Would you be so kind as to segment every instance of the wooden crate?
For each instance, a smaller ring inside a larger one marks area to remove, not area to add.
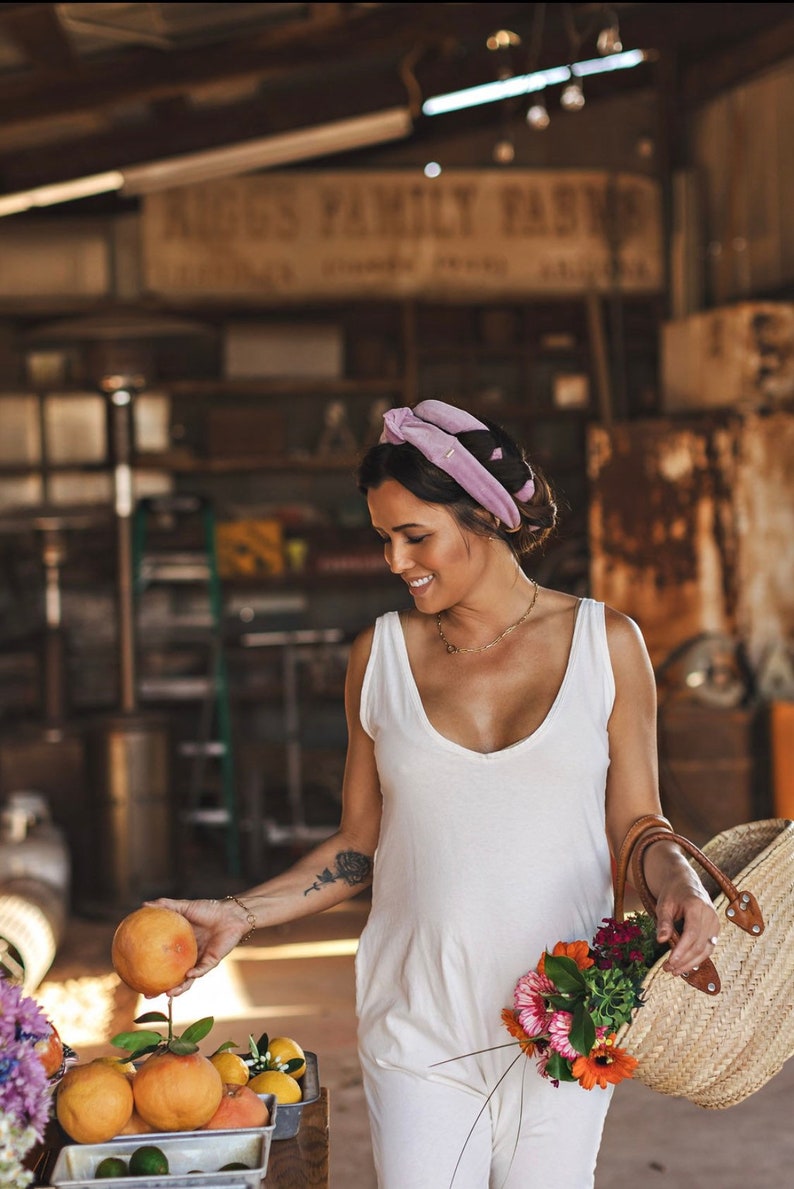
[[[664,412],[693,411],[726,408],[748,410],[780,407],[794,398],[794,302],[743,302],[697,313],[663,325],[661,336],[662,408]]]

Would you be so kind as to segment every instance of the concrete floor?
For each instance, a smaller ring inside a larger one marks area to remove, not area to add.
[[[318,1055],[321,1082],[331,1090],[331,1189],[376,1189],[355,1046],[353,952],[368,909],[366,895],[317,917],[259,934],[175,1004],[175,1030],[194,1019],[213,1014],[217,1023],[201,1049],[207,1053],[227,1038],[245,1049],[249,1032],[290,1035]],[[705,1183],[717,1189],[788,1189],[794,1182],[794,1128],[792,1124],[794,1064],[792,1060],[764,1089],[745,1102],[726,1111],[710,1112],[626,1081],[617,1090],[607,1123],[596,1179],[596,1189],[627,1189],[658,1185],[660,1189],[686,1189]],[[37,995],[66,1039],[84,1059],[110,1052],[109,1037],[130,1027],[137,1012],[163,1005],[149,1000],[144,1009],[113,973],[109,955],[114,923],[71,919],[55,962]]]

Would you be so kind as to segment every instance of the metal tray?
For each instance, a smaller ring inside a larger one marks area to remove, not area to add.
[[[140,1146],[149,1143],[158,1144],[158,1138],[183,1138],[187,1135],[197,1133],[181,1131],[161,1132],[148,1131],[133,1134],[127,1133],[118,1135],[110,1142],[136,1140]],[[271,1093],[257,1095],[267,1105],[269,1112],[269,1124],[262,1129],[269,1132],[272,1140],[274,1134],[278,1111],[280,1109],[275,1095]],[[261,1130],[258,1128],[248,1128],[247,1130]]]
[[[274,1140],[293,1138],[299,1131],[303,1108],[320,1097],[320,1086],[317,1054],[305,1050],[306,1071],[298,1081],[302,1088],[303,1097],[300,1102],[293,1104],[278,1104],[275,1114],[275,1128],[273,1136]],[[259,1095],[260,1098],[268,1100],[269,1095]]]
[[[62,1189],[118,1189],[121,1184],[132,1189],[259,1189],[266,1173],[274,1124],[264,1128],[163,1133],[119,1137],[104,1144],[69,1144],[59,1154],[49,1183]],[[118,1155],[128,1160],[134,1150],[145,1144],[156,1144],[168,1158],[170,1171],[168,1175],[95,1179],[95,1171],[102,1158]],[[221,1165],[238,1160],[250,1166],[245,1170],[220,1171]]]

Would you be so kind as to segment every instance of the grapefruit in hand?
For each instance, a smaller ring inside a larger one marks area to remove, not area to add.
[[[191,925],[181,914],[165,907],[145,906],[126,916],[116,929],[111,946],[111,956],[114,969],[123,982],[133,990],[148,996],[161,994],[180,984],[188,970],[194,966],[197,958],[197,942]]]

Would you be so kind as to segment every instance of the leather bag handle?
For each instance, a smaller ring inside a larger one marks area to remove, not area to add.
[[[624,916],[625,888],[627,879],[629,863],[634,846],[643,832],[653,825],[673,833],[673,828],[670,822],[664,817],[652,813],[638,818],[629,828],[621,846],[617,861],[614,895],[614,918],[622,923]]]
[[[646,815],[634,822],[627,832],[618,857],[615,884],[615,919],[623,921],[625,886],[630,863],[633,883],[647,912],[656,919],[657,903],[645,879],[643,861],[647,848],[661,840],[673,841],[712,877],[728,901],[726,912],[728,920],[753,936],[761,935],[765,927],[762,912],[752,892],[740,892],[725,874],[697,847],[687,838],[676,833],[667,819],[654,815]],[[718,994],[721,986],[718,973],[711,959],[707,959],[698,968],[684,975],[690,985],[710,995]],[[674,933],[671,943],[678,941],[678,934]]]

